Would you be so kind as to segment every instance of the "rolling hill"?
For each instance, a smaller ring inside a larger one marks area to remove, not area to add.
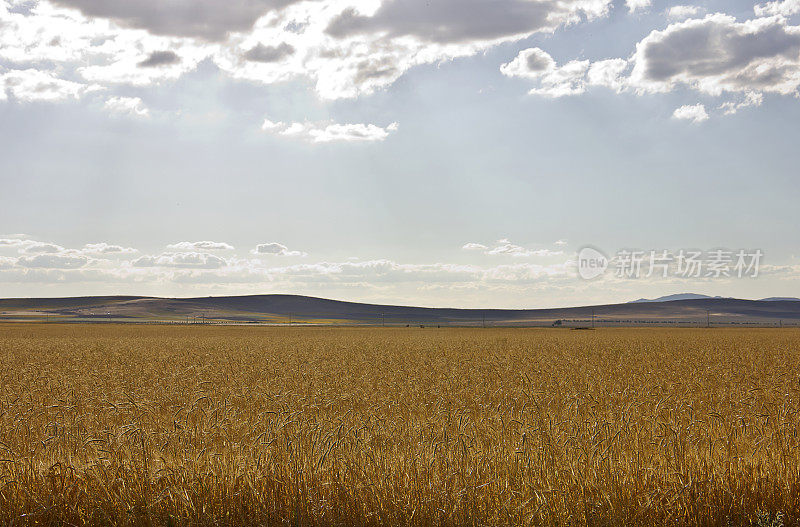
[[[607,325],[669,324],[704,325],[710,320],[717,324],[732,324],[789,325],[800,324],[800,302],[791,300],[747,300],[713,297],[661,300],[566,308],[513,310],[434,308],[356,303],[305,296],[271,295],[182,298],[165,298],[130,296],[107,296],[66,298],[0,299],[0,321],[34,321],[39,320],[73,322],[206,322],[229,323],[414,325],[550,325],[559,319],[563,325],[589,325],[593,318],[596,323]]]

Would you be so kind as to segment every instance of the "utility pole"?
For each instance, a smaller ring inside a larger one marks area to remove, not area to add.
[[[382,322],[382,327],[385,327],[385,314],[383,313],[381,314]]]
[[[486,328],[486,317],[484,312],[482,315],[482,327],[485,328]]]

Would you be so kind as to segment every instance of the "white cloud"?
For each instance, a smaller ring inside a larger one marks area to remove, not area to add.
[[[495,246],[487,251],[486,254],[491,255],[508,255],[516,257],[543,256],[554,256],[563,254],[563,251],[554,251],[547,249],[527,249],[521,246],[512,243],[507,239],[500,239]]]
[[[131,48],[115,50],[113,60],[79,67],[78,72],[89,81],[106,85],[117,85],[124,84],[136,86],[143,86],[176,79],[195,69],[200,61],[208,57],[212,51],[208,46],[191,42],[181,42],[166,44],[156,43],[150,44],[137,42],[135,36],[130,44]],[[127,38],[120,37],[115,43],[125,45]],[[145,52],[140,48],[151,46],[156,48]],[[161,49],[170,46],[175,47],[177,51]],[[149,37],[142,37],[143,42],[149,42]],[[165,59],[166,56],[175,57],[174,59]]]
[[[89,91],[100,89],[98,85],[90,85],[61,79],[48,72],[30,68],[23,70],[10,70],[0,76],[0,84],[5,90],[9,94],[19,101],[28,102],[37,102],[41,101],[50,102],[68,99],[76,99]]]
[[[555,256],[562,255],[563,251],[555,251],[548,249],[528,249],[512,243],[508,239],[504,238],[497,241],[493,247],[489,247],[483,244],[470,242],[463,245],[462,250],[480,251],[487,255],[507,255],[517,257],[544,256]],[[559,245],[558,241],[555,245]]]
[[[135,249],[118,245],[109,244],[105,242],[100,243],[86,244],[80,251],[86,254],[101,255],[120,255],[131,254],[137,252]]]
[[[99,89],[103,85],[125,83],[137,85],[147,84],[166,79],[173,79],[195,68],[198,62],[214,53],[215,45],[201,43],[185,38],[155,36],[143,30],[123,27],[108,19],[88,17],[73,9],[65,9],[45,0],[33,4],[29,9],[9,11],[4,2],[0,4],[0,58],[13,63],[35,66],[28,75],[27,84],[35,82],[37,86],[51,86],[49,90],[39,90],[49,94],[48,101],[80,96],[83,92]],[[172,53],[179,59],[169,64],[163,62],[155,67],[148,67],[147,59],[159,57],[158,53]],[[124,2],[133,9],[140,3]],[[79,83],[80,77],[89,84]]]
[[[42,242],[24,238],[7,238],[5,239],[0,239],[0,249],[7,248],[12,248],[17,250],[21,254],[29,255],[42,254],[46,254],[76,257],[90,256],[128,255],[137,252],[135,249],[118,245],[109,244],[105,242],[84,245],[81,249],[68,249],[58,244],[47,242]]]
[[[676,109],[673,114],[673,118],[680,120],[687,120],[697,124],[705,121],[709,119],[705,106],[701,104],[694,105],[685,105]]]
[[[699,6],[689,5],[677,5],[669,8],[667,12],[668,16],[673,19],[682,19],[691,17],[695,16],[701,12],[701,8]]]
[[[0,283],[39,283],[48,284],[101,283],[113,287],[134,285],[137,289],[149,286],[182,288],[187,294],[197,294],[198,290],[206,291],[231,292],[296,290],[320,296],[338,296],[332,291],[360,291],[367,297],[374,293],[386,300],[401,301],[407,297],[409,304],[421,304],[419,294],[429,293],[431,302],[464,301],[462,294],[477,291],[491,291],[525,296],[529,292],[550,288],[570,287],[581,282],[575,278],[574,264],[566,261],[545,265],[523,262],[484,267],[449,263],[406,263],[383,259],[359,261],[324,261],[315,263],[280,266],[268,266],[261,259],[243,260],[232,259],[224,266],[211,268],[194,265],[174,265],[170,262],[138,262],[139,266],[124,262],[111,267],[103,267],[93,264],[78,268],[23,268],[10,263],[7,269],[0,261]],[[455,295],[446,301],[448,292]]]
[[[485,245],[478,243],[469,242],[469,243],[464,244],[462,247],[463,250],[479,250],[483,251],[488,249],[489,248]]]
[[[638,44],[633,59],[634,65],[630,80],[631,85],[639,92],[666,92],[682,85],[710,95],[720,95],[725,92],[772,92],[786,95],[795,94],[800,83],[800,28],[790,25],[781,17],[761,18],[738,23],[734,17],[717,13],[706,17],[672,24],[662,31],[653,31]]]
[[[36,254],[38,255],[27,257],[20,257],[17,261],[17,265],[26,268],[65,269],[73,269],[85,266],[89,261],[87,257],[74,255],[48,254]]]
[[[526,78],[538,81],[538,86],[530,90],[530,94],[558,97],[583,93],[586,88],[586,75],[590,65],[589,61],[571,61],[559,67],[550,55],[539,48],[529,48],[520,51],[516,58],[508,63],[501,65],[500,70],[505,76]]]
[[[166,253],[156,256],[143,256],[131,262],[134,267],[162,267],[169,268],[173,267],[180,268],[211,269],[218,269],[228,265],[226,260],[215,255],[207,253],[189,252],[184,252],[180,253]]]
[[[261,255],[295,256],[307,256],[307,253],[299,251],[289,250],[285,245],[275,242],[266,243],[257,245],[251,252],[252,254]]]
[[[333,284],[353,286],[366,286],[377,288],[390,287],[397,284],[424,284],[448,287],[471,284],[516,284],[535,283],[555,277],[569,278],[574,275],[573,267],[567,263],[544,265],[522,263],[484,268],[478,266],[442,263],[424,264],[410,264],[381,259],[362,261],[324,262],[276,267],[261,267],[252,262],[247,262],[214,271],[198,272],[190,271],[175,275],[171,275],[171,279],[184,283],[267,282],[274,284],[283,284],[306,288],[314,285]]]
[[[731,115],[736,113],[741,109],[753,106],[757,107],[761,105],[763,101],[763,94],[754,92],[750,92],[745,94],[744,98],[736,102],[731,101],[723,103],[719,108],[719,109],[723,110],[725,115]]]
[[[137,97],[122,97],[116,96],[107,99],[104,106],[106,110],[113,114],[146,117],[149,115],[149,110],[143,104],[141,98]]]
[[[26,240],[26,242],[20,251],[21,252],[29,254],[48,253],[61,253],[65,251],[65,248],[59,245],[49,243],[37,242],[33,242]]]
[[[592,62],[574,60],[559,67],[549,54],[538,48],[523,49],[514,60],[501,66],[501,72],[508,76],[527,78],[537,82],[530,94],[555,97],[581,94],[590,86],[604,86],[618,92],[630,92],[638,94],[668,92],[685,87],[710,96],[720,97],[730,93],[741,99],[721,103],[720,108],[727,116],[745,107],[761,105],[765,92],[797,96],[800,85],[800,27],[789,25],[786,18],[779,16],[737,22],[733,16],[717,13],[701,18],[671,23],[666,29],[653,31],[636,45],[636,50],[630,59],[616,58]],[[708,118],[708,113],[695,106],[687,106],[676,111],[676,118],[685,118],[700,122]],[[692,6],[677,6],[685,13],[690,13]]]
[[[182,251],[198,251],[221,250],[234,250],[233,246],[225,242],[203,241],[187,242],[189,241],[183,241],[177,243],[168,245],[167,248],[171,250]]]
[[[13,258],[0,255],[0,284],[49,284],[61,295],[77,290],[73,284],[84,284],[81,289],[97,291],[118,291],[128,288],[145,294],[168,290],[184,295],[267,293],[292,290],[320,296],[336,297],[353,295],[362,300],[403,301],[412,304],[485,304],[487,297],[501,304],[511,301],[518,307],[530,307],[533,292],[548,292],[550,296],[544,302],[585,301],[584,288],[590,283],[577,279],[574,259],[554,251],[547,253],[518,246],[504,238],[493,244],[472,244],[506,257],[484,266],[441,262],[400,262],[388,259],[329,261],[276,266],[276,260],[265,258],[224,258],[205,253],[167,253],[128,259],[93,259],[68,248],[61,254],[42,253]],[[636,298],[638,283],[616,278],[611,273],[599,283],[603,293],[618,287],[627,287],[623,299]],[[788,279],[797,274],[797,269],[775,267],[762,272]],[[552,257],[540,263],[510,258],[517,254],[548,254]],[[17,249],[8,242],[9,238],[0,239],[0,246]],[[273,253],[288,249],[279,244],[270,249]],[[653,278],[661,288],[667,282]],[[680,287],[684,288],[688,282],[680,281]]]
[[[113,285],[136,283],[206,284],[221,287],[231,284],[264,284],[277,287],[311,290],[330,287],[359,288],[388,291],[406,284],[410,287],[448,290],[458,288],[542,286],[553,281],[574,279],[574,266],[568,261],[544,265],[524,262],[486,267],[453,263],[401,263],[385,259],[361,260],[351,258],[343,262],[323,262],[276,266],[268,258],[222,258],[205,251],[177,251],[126,259],[135,250],[104,242],[84,245],[80,250],[65,248],[57,244],[10,237],[0,239],[0,247],[17,250],[29,247],[56,252],[23,253],[19,258],[0,257],[0,282],[61,283],[101,282]],[[503,254],[509,256],[561,256],[561,251],[526,249],[502,239],[491,247],[481,244],[468,243],[463,247],[475,249],[487,254]],[[291,250],[280,242],[261,243],[251,252],[257,256],[307,256],[303,252]],[[189,247],[206,249],[231,247],[223,242],[179,242],[170,246],[177,248]],[[90,254],[109,258],[91,258]]]
[[[784,0],[782,1],[774,1],[754,6],[754,11],[756,15],[760,17],[778,15],[785,16],[789,16],[800,13],[800,0]]]
[[[281,122],[274,122],[266,118],[261,127],[263,131],[284,136],[299,138],[315,143],[340,142],[372,142],[385,140],[390,134],[398,129],[398,123],[392,123],[385,127],[381,127],[371,124],[340,124],[336,123],[328,124],[311,123],[307,122],[303,123],[296,122],[289,124]]]
[[[288,125],[282,122],[274,122],[268,119],[265,119],[261,127],[262,131],[271,132],[284,130]]]
[[[21,238],[4,238],[0,240],[0,248],[8,247],[11,248],[18,248],[27,246],[33,244],[40,243],[33,240]]]
[[[561,27],[607,16],[613,0],[500,0],[490,3],[471,0],[466,7],[463,0],[438,0],[433,6],[426,0],[309,0],[256,0],[176,2],[109,0],[41,0],[28,8],[10,11],[5,3],[0,4],[0,58],[15,63],[36,64],[40,74],[81,85],[77,78],[62,76],[77,73],[87,82],[107,86],[119,84],[143,85],[176,79],[208,58],[231,77],[269,84],[297,78],[310,80],[321,98],[334,99],[368,94],[392,84],[412,67],[473,55],[504,42],[513,42],[536,33],[551,33]],[[74,97],[80,87],[64,83],[48,95],[53,98]],[[328,134],[351,136],[352,130],[332,130]]]
[[[631,13],[633,13],[639,10],[644,10],[651,6],[652,0],[626,0],[626,5]]]
[[[317,77],[317,91],[325,98],[348,97],[371,92],[389,85],[410,68],[420,64],[435,63],[463,56],[469,56],[503,42],[515,41],[538,32],[550,33],[562,26],[605,16],[611,4],[611,0],[543,0],[535,2],[524,0],[500,0],[490,3],[480,1],[442,0],[433,5],[426,0],[385,0],[376,7],[348,8],[334,14],[324,26],[324,46],[309,62],[320,68]]]
[[[626,86],[626,80],[623,74],[629,65],[627,61],[623,59],[617,58],[598,61],[591,64],[587,74],[587,80],[589,85],[598,86],[605,86],[617,92],[621,92]]]
[[[568,244],[567,240],[563,239],[560,239],[555,242],[555,244],[556,246],[563,247],[567,245],[569,245]]]
[[[563,27],[608,16],[613,0],[499,0],[489,3],[477,0],[439,0],[433,5],[426,0],[238,0],[222,4],[209,0],[164,3],[153,0],[40,0],[12,10],[8,2],[0,2],[0,61],[19,69],[0,69],[0,98],[23,102],[72,100],[116,84],[147,85],[178,79],[204,61],[214,64],[231,77],[269,84],[295,79],[309,81],[322,99],[355,97],[388,87],[412,67],[474,55],[503,43],[516,42],[536,33],[549,34]],[[531,47],[500,68],[504,75],[533,80],[531,94],[552,97],[583,94],[590,86],[604,86],[616,91],[643,94],[687,88],[719,98],[727,94],[745,99],[714,103],[726,114],[761,103],[765,92],[796,96],[800,82],[800,29],[786,18],[800,12],[800,0],[779,0],[755,5],[756,19],[739,22],[733,16],[716,13],[701,19],[682,20],[705,11],[693,5],[674,5],[666,11],[674,23],[643,38],[630,57],[595,61],[573,60],[559,64],[543,50]],[[383,141],[397,129],[397,124],[282,122],[264,121],[263,131],[314,143]],[[148,110],[138,97],[109,96],[104,108],[112,113],[146,117]],[[651,0],[625,0],[630,12],[648,8]]]

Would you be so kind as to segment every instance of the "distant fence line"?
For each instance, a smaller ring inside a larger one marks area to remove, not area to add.
[[[591,328],[652,326],[673,327],[800,327],[800,319],[733,319],[734,315],[723,314],[693,318],[658,319],[638,318],[574,318],[519,320],[494,319],[486,317],[474,318],[436,318],[408,317],[393,314],[367,315],[361,313],[315,314],[276,314],[268,316],[238,317],[216,316],[212,314],[177,317],[162,317],[144,318],[107,315],[73,316],[56,314],[31,316],[1,315],[0,322],[96,323],[184,325],[227,325],[296,327],[321,326],[403,327],[432,328],[475,327],[497,328],[530,327]]]

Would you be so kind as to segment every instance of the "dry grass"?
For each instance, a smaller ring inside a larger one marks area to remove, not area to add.
[[[718,525],[797,524],[800,517],[800,418],[800,332],[793,330],[602,330],[586,332],[559,330],[460,330],[6,325],[0,327],[0,525]]]

